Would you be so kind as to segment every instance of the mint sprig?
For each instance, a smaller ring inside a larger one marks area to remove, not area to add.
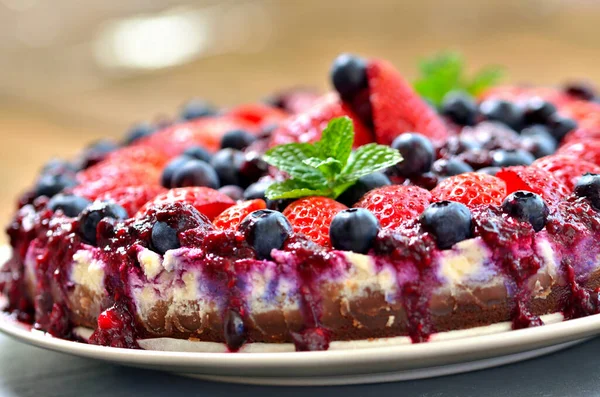
[[[459,54],[454,52],[445,52],[423,60],[419,65],[420,73],[420,77],[415,81],[414,86],[415,90],[423,97],[427,99],[437,106],[441,104],[442,100],[446,94],[452,91],[463,91],[468,93],[473,96],[478,95],[486,89],[495,85],[500,81],[504,74],[503,69],[497,66],[488,66],[483,68],[470,78],[466,76],[465,65],[463,57]]]
[[[306,143],[295,143],[277,146],[266,152],[263,158],[269,164],[276,167],[289,175],[290,179],[270,185],[265,194],[268,199],[291,199],[309,196],[323,196],[335,199],[347,189],[356,183],[359,178],[392,166],[403,160],[400,153],[391,147],[375,144],[363,145],[353,152],[354,130],[352,120],[347,117],[339,117],[331,120],[323,131],[321,140],[312,144]]]

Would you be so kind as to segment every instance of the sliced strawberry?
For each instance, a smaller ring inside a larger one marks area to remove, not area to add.
[[[549,203],[556,203],[562,199],[570,193],[569,189],[561,182],[554,177],[553,174],[540,168],[525,166],[514,166],[501,169],[496,176],[501,179],[506,183],[506,195],[510,194],[516,191],[523,190],[538,194]]]
[[[228,208],[236,203],[228,196],[213,189],[205,187],[185,187],[181,188],[172,189],[165,193],[158,196],[139,210],[136,216],[139,218],[145,216],[150,209],[154,206],[176,202],[181,202],[189,204],[193,206],[200,212],[208,217],[211,221]]]
[[[489,175],[481,173],[470,172],[450,177],[440,182],[438,186],[432,190],[433,201],[441,201],[446,200],[459,202],[471,207],[482,205],[500,205],[506,196],[506,184],[502,179]]]
[[[432,196],[430,192],[422,188],[415,186],[394,185],[378,188],[373,190],[364,195],[360,201],[353,206],[368,209],[377,217],[383,229],[399,230],[406,221],[417,218],[425,209],[430,204]]]
[[[576,142],[562,146],[555,154],[569,155],[594,164],[600,165],[600,140],[588,140],[584,141]]]
[[[395,69],[390,63],[382,60],[372,60],[367,67],[367,73],[376,139],[378,143],[388,145],[399,135],[405,132],[417,132],[426,136],[437,146],[442,146],[448,137],[448,132],[442,120],[434,110],[413,90],[411,86]]]
[[[270,124],[279,124],[290,115],[282,110],[265,104],[256,103],[254,104],[240,105],[228,111],[227,116],[235,119],[239,119],[245,122],[251,123],[257,127],[264,126]]]
[[[105,193],[120,187],[129,186],[152,185],[160,185],[160,180],[161,170],[157,168],[142,164],[120,163],[115,164],[107,163],[100,163],[82,172],[78,173],[77,178],[80,184],[71,190],[73,193],[87,198],[93,200]]]
[[[224,230],[236,230],[241,222],[251,213],[258,210],[266,209],[266,204],[264,200],[260,199],[256,199],[254,200],[245,201],[228,208],[213,220],[213,224],[217,229]]]
[[[136,146],[148,146],[159,150],[170,158],[178,155],[191,146],[198,145],[202,146],[211,151],[217,151],[220,147],[220,142],[222,137],[226,132],[237,129],[242,129],[251,132],[255,132],[256,128],[254,124],[243,120],[225,117],[216,117],[212,118],[203,118],[172,126],[136,142]]]
[[[329,248],[331,245],[329,234],[329,228],[334,216],[341,211],[347,209],[346,206],[334,200],[323,197],[307,197],[298,200],[289,205],[283,212],[283,215],[287,217],[296,233],[303,234],[311,240],[316,243]]]
[[[532,166],[543,169],[553,174],[556,179],[560,181],[571,191],[572,191],[579,177],[588,172],[598,174],[600,174],[600,166],[580,159],[580,158],[569,155],[554,154],[554,155],[544,157],[537,160],[532,164]]]
[[[291,117],[286,121],[273,133],[270,145],[271,147],[283,144],[298,142],[314,142],[319,140],[323,130],[331,119],[344,116],[350,117],[353,121],[355,133],[354,143],[354,147],[358,147],[372,142],[373,138],[369,130],[349,108],[346,104],[342,103],[336,93],[330,93],[321,98],[315,105],[305,112]]]
[[[141,146],[130,146],[118,150],[112,153],[110,153],[102,163],[109,163],[116,164],[129,163],[140,164],[158,168],[162,168],[168,162],[169,158],[160,150],[151,147]]]
[[[125,209],[131,217],[139,211],[139,209],[159,195],[166,193],[167,190],[163,187],[158,185],[142,185],[138,186],[123,186],[109,191],[99,196],[97,200],[106,201],[114,201]]]

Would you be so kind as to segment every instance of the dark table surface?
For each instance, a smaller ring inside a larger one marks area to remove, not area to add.
[[[267,387],[214,383],[163,373],[118,366],[43,350],[14,341],[4,336],[0,336],[0,396],[75,397],[166,396],[170,397],[211,396],[308,396],[312,397],[340,395],[347,397],[371,395],[396,397],[405,396],[437,397],[454,396],[526,396],[530,397],[541,396],[600,396],[600,337],[566,350],[543,357],[492,369],[451,376],[423,380],[371,385],[324,387]]]

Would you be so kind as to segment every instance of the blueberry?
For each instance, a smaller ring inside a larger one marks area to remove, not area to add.
[[[242,200],[244,195],[244,191],[241,187],[233,185],[225,185],[227,186],[222,186],[218,191],[230,197],[232,200],[237,201]]]
[[[494,176],[499,172],[501,168],[500,167],[492,166],[488,166],[490,167],[485,167],[478,170],[477,171],[478,173],[482,173]]]
[[[241,185],[243,181],[239,171],[246,160],[243,152],[237,150],[228,148],[229,149],[223,149],[216,153],[211,160],[210,164],[215,170],[222,185]]]
[[[72,217],[72,218],[76,217],[86,208],[91,204],[91,201],[79,196],[62,194],[58,194],[51,198],[47,205],[49,209],[55,212],[61,210],[65,216]]]
[[[549,212],[548,208],[542,197],[534,193],[526,191],[516,191],[505,198],[502,207],[505,212],[510,215],[521,221],[530,223],[536,232],[544,228]]]
[[[251,152],[244,153],[244,161],[240,165],[239,172],[240,182],[240,186],[245,187],[259,180],[263,176],[267,173],[268,169],[268,164],[264,161],[259,153],[253,151]]]
[[[195,186],[202,186],[214,189],[218,189],[220,185],[218,176],[215,170],[207,163],[201,160],[191,159],[183,164],[181,167],[174,171],[171,181],[170,186],[172,188]]]
[[[451,201],[442,201],[434,203],[427,207],[420,217],[420,221],[423,226],[432,233],[435,238],[440,249],[446,249],[451,247],[455,244],[471,237],[471,231],[472,217],[468,208],[463,204]]]
[[[523,121],[523,112],[518,106],[510,102],[503,100],[489,99],[480,104],[479,110],[485,119],[500,122],[516,130],[521,128]]]
[[[178,235],[177,231],[164,222],[157,222],[152,226],[151,237],[151,248],[155,251],[162,255],[164,255],[167,251],[179,248],[180,244]]]
[[[261,199],[266,200],[265,192],[268,187],[274,182],[268,179],[264,179],[256,182],[248,186],[245,190],[243,194],[243,199],[246,200]]]
[[[279,212],[271,210],[259,210],[253,212],[246,217],[239,226],[239,230],[245,234],[246,241],[255,249],[258,259],[271,259],[271,251],[274,249],[281,249],[286,240],[292,233],[292,226],[284,215]]]
[[[344,210],[335,215],[330,225],[330,237],[333,247],[338,250],[351,251],[364,254],[370,249],[380,229],[380,225],[378,219],[368,210],[361,208],[351,208],[353,209]]]
[[[50,174],[42,175],[40,179],[37,182],[35,189],[35,196],[37,197],[44,196],[48,197],[52,197],[66,189],[76,186],[77,182],[75,178],[75,173],[68,173],[54,174]]]
[[[534,125],[524,129],[521,134],[522,147],[534,155],[535,158],[540,158],[554,153],[557,148],[557,142],[544,125]]]
[[[529,125],[534,124],[545,124],[551,115],[553,115],[557,110],[555,106],[551,102],[545,101],[538,97],[533,97],[526,102],[524,106],[524,119],[525,123]]]
[[[561,116],[557,114],[553,114],[548,120],[546,124],[549,130],[551,135],[558,141],[560,141],[564,138],[566,134],[573,130],[577,127],[577,123],[572,119]]]
[[[366,71],[366,64],[365,60],[357,56],[350,54],[340,54],[334,61],[330,73],[331,79],[336,90],[344,100],[350,100],[353,98],[368,86]]]
[[[435,158],[435,150],[431,142],[423,135],[416,133],[404,133],[395,138],[391,146],[402,154],[403,160],[395,166],[400,176],[407,177],[425,173],[429,171]]]
[[[126,210],[118,204],[110,202],[95,202],[84,210],[79,216],[79,232],[85,242],[92,245],[97,245],[97,228],[100,221],[105,218],[109,218],[117,220],[128,219],[128,214]]]
[[[524,150],[497,150],[493,152],[492,157],[492,166],[503,167],[522,165],[529,165],[535,161],[535,157],[530,153]]]
[[[119,148],[119,144],[111,140],[107,139],[103,139],[92,144],[87,147],[82,154],[80,160],[80,168],[85,169],[105,159],[108,154]]]
[[[129,145],[141,139],[151,135],[157,131],[156,127],[151,124],[146,122],[142,122],[135,125],[130,128],[125,137],[125,144]]]
[[[384,186],[391,185],[390,179],[382,172],[376,172],[362,177],[358,179],[355,184],[350,187],[339,196],[336,200],[349,207],[353,206],[357,202],[368,192],[376,188]]]
[[[444,96],[441,106],[441,113],[449,118],[450,120],[459,125],[463,125],[470,126],[475,125],[477,114],[477,106],[472,97],[462,92],[453,91]]]
[[[55,158],[48,161],[42,168],[40,173],[43,175],[48,174],[54,174],[73,173],[78,172],[81,168],[77,166],[77,165],[65,160]]]
[[[196,119],[216,115],[217,111],[212,104],[200,99],[192,99],[182,106],[180,115],[181,119],[186,120],[192,120]]]
[[[589,82],[581,81],[579,82],[574,82],[567,84],[564,88],[565,93],[579,99],[590,101],[596,97],[596,90]]]
[[[212,155],[211,153],[204,148],[200,146],[193,146],[186,149],[182,154],[192,158],[204,161],[208,163],[211,161]]]
[[[243,130],[232,130],[224,134],[221,140],[221,149],[230,148],[240,150],[242,150],[246,148],[256,140],[255,136],[248,132]]]
[[[176,171],[182,167],[188,162],[193,160],[193,158],[187,155],[182,155],[175,158],[170,161],[165,167],[161,176],[161,185],[167,188],[171,188],[173,177]]]
[[[440,176],[445,177],[453,176],[465,173],[474,171],[473,167],[461,160],[453,157],[448,159],[440,159],[434,162],[432,168],[433,172]]]
[[[600,175],[596,174],[586,173],[578,179],[574,189],[574,193],[578,196],[587,198],[596,210],[600,210]]]

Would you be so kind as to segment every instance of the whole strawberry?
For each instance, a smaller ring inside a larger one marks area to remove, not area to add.
[[[432,197],[430,192],[417,186],[391,185],[375,189],[367,193],[354,207],[364,208],[373,213],[380,223],[383,229],[394,230],[400,230],[402,226],[405,222],[413,219],[417,219],[420,215],[431,202]]]
[[[584,141],[575,142],[564,145],[560,147],[556,154],[563,155],[569,155],[594,164],[600,165],[600,139],[587,139]]]
[[[314,196],[315,197],[306,197],[295,201],[291,204],[283,211],[283,215],[289,220],[295,233],[303,234],[311,240],[316,243],[329,248],[331,245],[329,234],[330,225],[335,215],[341,211],[347,209],[346,206],[330,198]]]
[[[211,220],[215,218],[225,210],[236,203],[228,196],[213,189],[205,187],[185,187],[168,190],[169,191],[158,196],[153,200],[149,202],[139,210],[136,216],[139,218],[144,216],[152,207],[164,204],[179,202],[190,204]]]
[[[501,205],[506,195],[506,184],[502,179],[489,175],[481,173],[470,172],[447,178],[440,183],[431,192],[434,201],[443,201],[445,200],[459,202],[471,208],[480,205]]]
[[[572,191],[579,178],[586,173],[600,174],[600,166],[580,159],[571,155],[557,154],[544,157],[537,160],[531,166],[545,170],[553,174],[556,179],[560,181],[571,191]]]
[[[547,203],[555,203],[562,199],[570,193],[569,189],[550,172],[540,168],[527,166],[514,166],[501,169],[496,176],[501,179],[506,183],[506,194],[508,195],[516,191],[527,191],[535,193],[541,196]]]
[[[264,200],[260,199],[241,202],[225,210],[213,220],[213,224],[217,229],[224,230],[236,230],[241,222],[251,213],[258,210],[266,209],[266,204]]]

